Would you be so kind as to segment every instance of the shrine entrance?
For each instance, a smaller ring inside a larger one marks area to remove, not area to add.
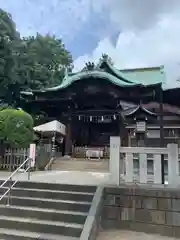
[[[121,122],[121,117],[118,112],[104,110],[102,115],[101,111],[93,112],[94,111],[81,112],[81,115],[78,111],[72,120],[72,144],[73,142],[72,156],[75,158],[82,158],[91,160],[104,159],[109,159],[109,150],[110,136],[117,136],[120,134]]]
[[[74,140],[73,142],[74,146],[87,146],[92,147],[105,146],[109,146],[110,136],[114,136],[118,134],[120,126],[119,127],[119,122],[116,118],[115,120],[110,117],[102,116],[92,117],[86,116],[86,122],[80,119],[79,120],[72,123],[74,127],[73,128],[72,137]]]

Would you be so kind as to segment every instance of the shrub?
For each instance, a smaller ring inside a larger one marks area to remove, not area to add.
[[[32,142],[34,137],[33,126],[33,121],[32,116],[22,110],[11,109],[7,108],[7,109],[0,111],[0,138],[3,142],[8,144],[12,147],[28,147],[31,142]]]

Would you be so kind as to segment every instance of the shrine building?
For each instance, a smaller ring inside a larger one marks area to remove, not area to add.
[[[108,149],[109,145],[110,136],[120,136],[122,141],[122,145],[129,146],[160,146],[160,123],[164,131],[164,144],[171,142],[178,142],[180,134],[180,113],[178,97],[179,91],[175,89],[173,90],[163,90],[166,78],[163,66],[158,67],[120,70],[116,69],[109,61],[107,56],[103,55],[98,64],[88,63],[80,72],[74,73],[67,73],[59,86],[40,90],[36,90],[28,92],[21,92],[22,101],[21,106],[24,110],[32,114],[37,114],[44,112],[47,114],[49,121],[57,120],[63,123],[66,127],[66,135],[64,143],[64,154],[77,156],[79,154],[79,150],[88,147],[100,148]]]

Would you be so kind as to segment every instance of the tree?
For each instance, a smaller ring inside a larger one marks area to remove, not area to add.
[[[28,147],[31,142],[32,142],[34,137],[33,124],[33,120],[31,116],[27,113],[21,110],[11,109],[7,109],[0,111],[0,140],[4,143],[8,144],[12,147]]]
[[[20,64],[19,73],[18,75],[22,77],[22,81],[26,90],[27,86],[30,89],[42,89],[42,88],[55,86],[60,84],[64,76],[65,69],[68,68],[71,72],[72,68],[72,57],[70,53],[66,49],[62,41],[54,36],[47,35],[45,36],[38,34],[34,37],[23,38],[19,49],[20,53],[20,61],[19,59]]]
[[[20,34],[16,31],[16,27],[10,15],[6,12],[0,9],[0,99],[2,104],[6,103],[10,106],[17,107],[20,100],[20,90],[40,89],[55,86],[60,84],[65,74],[65,69],[72,70],[72,58],[71,54],[67,51],[61,39],[58,39],[54,36],[47,35],[45,36],[38,34],[34,37],[20,38]]]
[[[34,37],[20,38],[20,34],[16,31],[16,27],[11,17],[11,15],[1,9],[0,10],[0,97],[4,102],[15,106],[19,99],[21,90],[36,89],[42,89],[42,88],[55,86],[60,84],[64,76],[66,67],[70,72],[72,69],[72,58],[71,54],[67,51],[61,39],[58,39],[54,36],[47,35],[45,36],[38,34]]]
[[[16,30],[15,24],[12,19],[10,15],[1,9],[0,10],[0,97],[4,99],[4,101],[9,103],[11,104],[14,100],[15,102],[16,95],[19,94],[18,81],[18,80],[15,69],[16,63],[16,46],[17,44],[20,40],[20,36]]]

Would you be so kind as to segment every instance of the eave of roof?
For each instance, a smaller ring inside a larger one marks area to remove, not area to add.
[[[90,78],[96,78],[98,82],[98,79],[105,79],[110,82],[120,87],[130,87],[139,86],[142,84],[139,84],[131,82],[126,82],[122,80],[117,78],[110,74],[106,72],[98,70],[92,70],[90,71],[86,71],[80,72],[74,75],[70,76],[66,76],[63,81],[60,85],[42,90],[38,90],[29,92],[23,92],[24,95],[30,95],[34,92],[51,92],[56,91],[62,89],[64,89],[73,83],[80,80]]]
[[[158,116],[157,115],[157,114],[153,112],[152,112],[141,105],[138,105],[137,107],[125,110],[124,109],[123,115],[126,116],[130,116],[137,112],[137,111],[141,109],[143,111],[150,115]]]

